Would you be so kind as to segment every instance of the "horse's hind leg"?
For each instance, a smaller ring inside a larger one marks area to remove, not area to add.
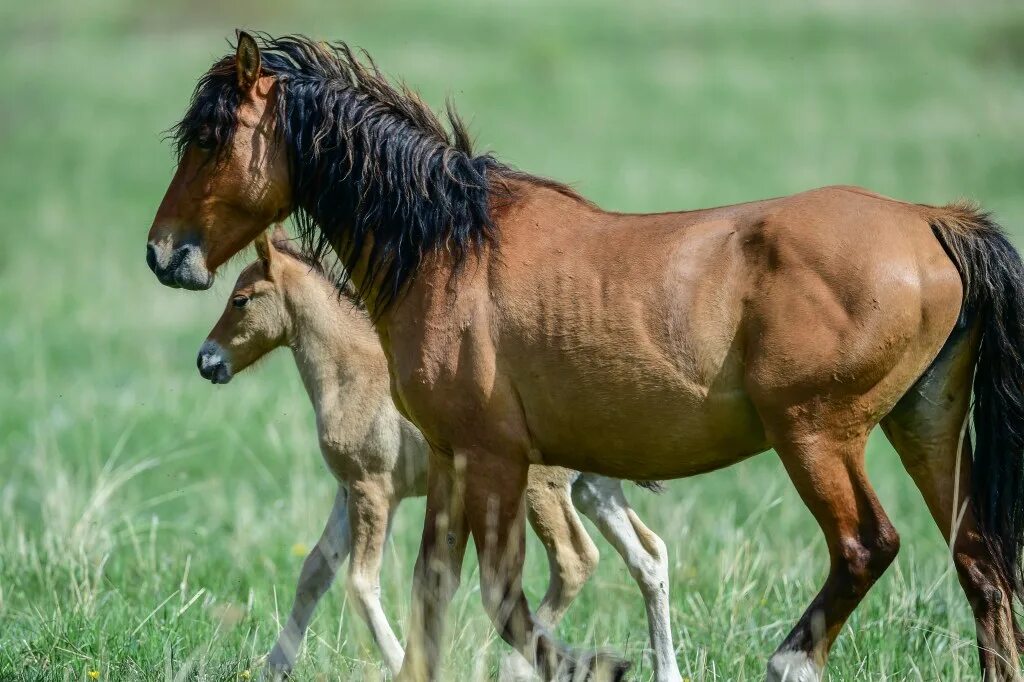
[[[682,680],[675,657],[671,628],[669,606],[668,558],[666,546],[660,537],[645,526],[626,500],[620,480],[593,474],[581,474],[573,485],[572,498],[578,508],[595,523],[604,536],[622,557],[631,575],[638,585],[645,601],[650,641],[654,657],[654,670],[656,682],[677,682]]]
[[[329,588],[339,567],[349,555],[350,538],[346,488],[339,486],[330,515],[320,538],[305,560],[298,581],[293,607],[287,622],[267,659],[267,664],[272,675],[284,676],[293,668],[297,653],[317,604]]]
[[[822,529],[829,549],[831,568],[824,585],[793,629],[769,661],[767,675],[768,682],[818,682],[829,651],[845,621],[896,556],[899,546],[898,535],[880,505],[866,477],[863,464],[866,434],[853,437],[810,432],[797,428],[787,429],[784,436],[775,438],[775,447],[798,491]]]
[[[981,667],[986,680],[1018,680],[1019,676],[1015,624],[1012,612],[1012,592],[992,553],[978,532],[973,512],[968,500],[972,458],[969,440],[964,437],[964,424],[970,404],[974,357],[969,337],[951,342],[924,376],[882,422],[883,428],[921,493],[937,525],[950,545],[959,579],[974,612]]]

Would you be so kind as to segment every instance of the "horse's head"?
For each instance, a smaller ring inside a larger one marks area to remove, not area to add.
[[[291,319],[285,301],[283,285],[282,258],[264,232],[256,238],[255,245],[259,259],[245,268],[238,278],[224,311],[198,353],[197,366],[203,377],[214,383],[227,383],[235,373],[240,372],[274,349],[287,343],[291,333]]]
[[[179,153],[179,164],[155,217],[148,236],[146,262],[162,284],[189,289],[205,289],[211,287],[216,269],[272,224],[286,217],[291,207],[287,157],[277,134],[276,107],[279,95],[276,79],[261,72],[261,53],[254,38],[239,31],[236,54],[217,63],[200,80],[187,113],[173,131]]]

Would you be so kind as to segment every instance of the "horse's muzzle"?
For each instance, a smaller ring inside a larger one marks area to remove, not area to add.
[[[158,243],[148,242],[146,253],[146,261],[148,266],[162,284],[169,287],[193,290],[204,290],[210,288],[214,278],[205,266],[203,254],[198,246],[187,243],[171,249]]]

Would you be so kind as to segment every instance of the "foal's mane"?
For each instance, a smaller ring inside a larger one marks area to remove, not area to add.
[[[360,297],[372,296],[374,309],[381,312],[399,296],[428,253],[443,248],[456,267],[475,251],[496,239],[492,210],[495,198],[511,198],[517,181],[542,186],[584,202],[578,194],[566,185],[518,171],[487,154],[475,154],[469,132],[449,101],[446,110],[447,125],[408,87],[391,83],[365,51],[358,57],[346,43],[317,42],[303,36],[259,37],[262,73],[276,77],[279,88],[277,131],[287,149],[295,219],[302,244],[318,263],[332,247],[337,247],[341,266],[334,275],[341,286],[365,256]],[[227,147],[235,127],[239,98],[233,54],[216,63],[198,82],[188,113],[172,131],[180,154],[201,133],[212,138],[220,151]]]
[[[360,298],[359,293],[347,279],[340,281],[333,275],[331,266],[325,264],[323,259],[296,245],[295,241],[290,239],[274,239],[272,243],[275,250],[295,260],[308,268],[310,274],[321,279],[328,284],[336,287],[339,294],[357,308],[365,310],[365,306]]]

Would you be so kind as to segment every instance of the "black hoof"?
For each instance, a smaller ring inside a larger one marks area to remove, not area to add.
[[[556,676],[555,680],[569,682],[620,682],[626,679],[627,673],[631,666],[631,662],[607,651],[581,655],[569,665],[565,675]]]

